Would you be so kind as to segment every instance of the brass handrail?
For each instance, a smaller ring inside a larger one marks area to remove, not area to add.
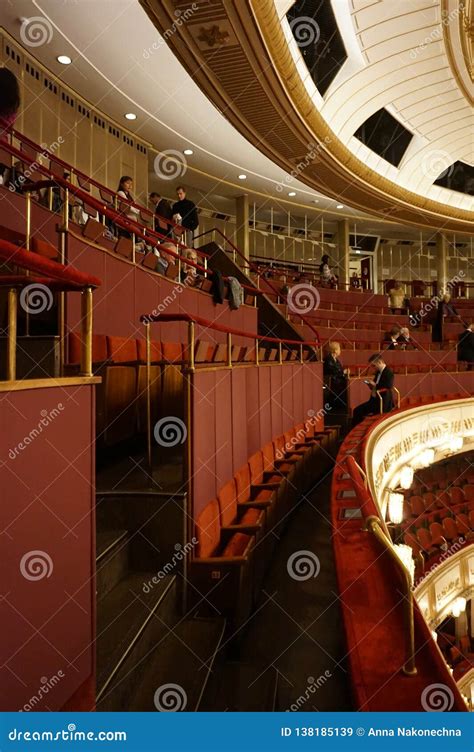
[[[376,390],[377,395],[379,399],[380,407],[380,414],[383,414],[383,401],[382,392],[387,391],[392,391],[396,392],[397,396],[397,409],[401,408],[400,407],[401,399],[399,390],[394,386],[389,390],[389,389]]]
[[[373,515],[367,518],[365,522],[366,528],[369,532],[373,533],[376,538],[383,546],[397,567],[402,577],[404,587],[403,598],[403,603],[405,623],[405,649],[406,659],[402,669],[404,674],[408,676],[415,676],[417,672],[415,661],[414,607],[414,600],[410,575],[407,569],[396,552],[392,543],[383,530],[382,521],[377,517]]]

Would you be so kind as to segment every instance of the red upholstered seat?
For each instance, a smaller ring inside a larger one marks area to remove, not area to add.
[[[250,471],[249,466],[250,465],[246,464],[235,474],[235,478],[237,494],[237,500],[239,504],[246,503],[250,498],[251,492]]]
[[[180,343],[176,343],[162,342],[161,345],[162,351],[162,355],[164,360],[170,362],[178,362],[183,360],[183,345]]]
[[[460,513],[456,516],[455,521],[457,529],[459,535],[464,537],[473,532],[467,515],[463,513]]]
[[[464,494],[466,502],[470,503],[474,501],[474,485],[473,485],[467,484],[469,485],[464,486]]]
[[[223,527],[230,525],[233,523],[237,516],[237,499],[236,484],[234,478],[225,484],[221,489],[218,495],[218,500],[221,517],[221,523]]]
[[[454,486],[450,488],[449,492],[451,499],[453,505],[462,504],[466,502],[464,491],[460,488]]]
[[[151,351],[151,362],[154,363],[158,362],[162,360],[161,343],[156,341],[152,341],[150,349]],[[146,363],[146,340],[142,339],[137,339],[137,345],[138,361],[141,363]]]
[[[250,535],[242,533],[235,533],[227,544],[222,552],[222,556],[225,558],[243,557],[251,544],[252,538]]]
[[[418,517],[424,515],[425,509],[423,498],[420,496],[415,495],[410,498],[410,504],[413,516]]]
[[[57,248],[49,242],[35,236],[31,240],[31,250],[46,258],[53,259],[57,259],[59,254]]]
[[[256,485],[261,483],[263,478],[264,466],[264,460],[262,451],[258,451],[250,457],[248,462],[250,474],[250,480],[252,485]]]
[[[110,360],[115,363],[136,363],[138,358],[137,345],[137,340],[133,338],[127,338],[107,335],[107,353]]]
[[[107,340],[106,335],[93,334],[92,341],[92,359],[93,363],[101,363],[107,361]],[[68,363],[71,365],[76,365],[80,363],[81,355],[81,338],[78,332],[70,332],[68,340],[69,346],[69,350]]]
[[[207,558],[213,555],[219,546],[220,540],[220,512],[217,500],[216,499],[209,502],[204,508],[198,516],[196,522],[196,536],[198,541],[196,553],[199,558]]]
[[[454,519],[450,517],[446,517],[443,521],[442,526],[442,533],[448,541],[452,541],[458,537],[458,530]]]
[[[239,523],[245,525],[257,525],[261,523],[264,516],[264,511],[256,508],[247,509],[239,520]]]

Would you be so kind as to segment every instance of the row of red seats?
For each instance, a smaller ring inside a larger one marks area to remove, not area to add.
[[[210,500],[198,515],[195,524],[196,547],[189,574],[193,586],[190,590],[193,606],[199,606],[201,611],[205,603],[225,615],[234,628],[246,620],[255,601],[276,540],[274,533],[284,525],[286,518],[307,488],[332,465],[339,428],[333,427],[319,431],[312,425],[301,423],[268,443],[251,457],[221,489],[216,499]]]
[[[431,522],[428,527],[421,526],[419,527],[413,526],[404,533],[404,542],[412,548],[415,560],[420,554],[420,552],[428,556],[432,555],[446,549],[456,541],[460,539],[468,540],[474,538],[474,508],[470,509],[469,514],[462,512],[457,513],[455,517],[446,517],[441,522]]]

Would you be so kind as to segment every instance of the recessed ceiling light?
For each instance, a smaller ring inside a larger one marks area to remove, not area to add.
[[[63,65],[68,65],[72,63],[72,61],[70,57],[66,55],[60,55],[56,58],[59,63]]]
[[[241,174],[237,177],[241,180],[243,180],[247,179],[247,175],[245,174]]]
[[[344,207],[345,206],[341,204],[337,204],[336,208],[339,209],[343,209]]]
[[[183,153],[188,156],[193,154],[194,153],[193,150],[188,148],[189,149],[185,149]]]
[[[314,204],[315,203],[319,203],[319,199],[313,199]]]
[[[296,192],[292,191],[293,192],[289,192],[288,195],[288,196],[292,197],[296,196]]]
[[[128,120],[135,120],[137,119],[137,115],[134,113],[127,113],[123,116]]]

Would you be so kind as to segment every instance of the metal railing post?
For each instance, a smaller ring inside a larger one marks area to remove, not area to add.
[[[8,328],[7,351],[7,380],[12,381],[16,380],[16,353],[17,331],[17,310],[18,298],[17,289],[11,288],[8,293]]]
[[[92,328],[93,312],[92,287],[86,287],[81,296],[81,376],[92,377]]]

